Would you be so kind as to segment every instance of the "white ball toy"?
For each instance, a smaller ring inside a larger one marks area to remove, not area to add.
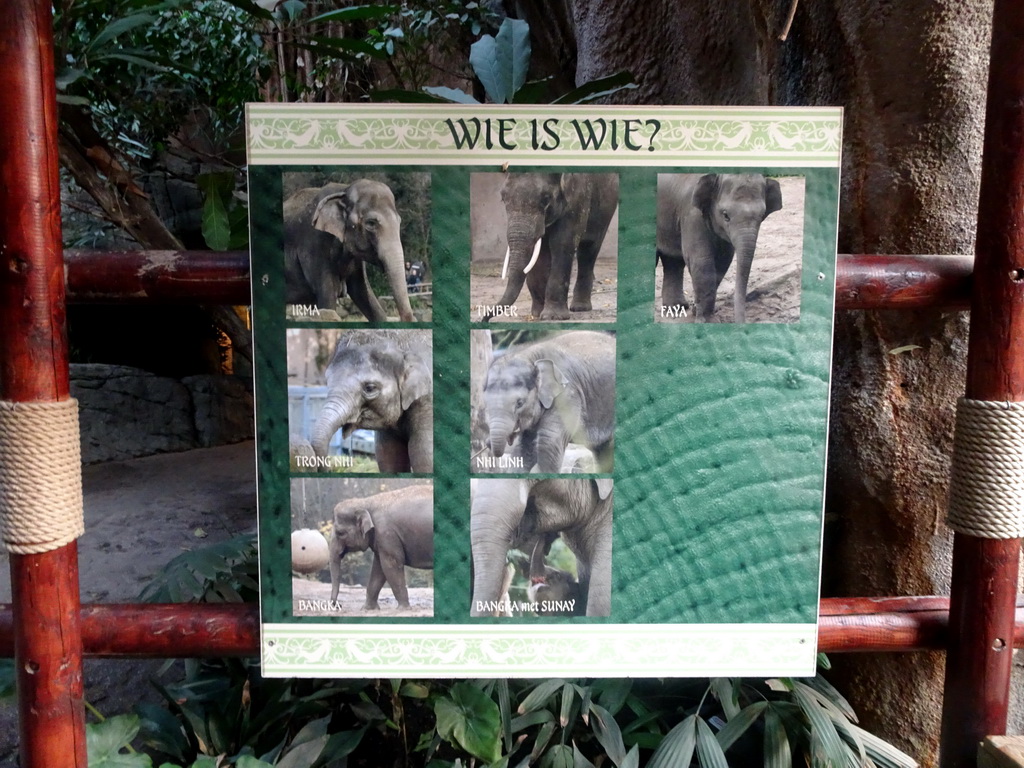
[[[316,573],[327,567],[329,560],[329,547],[326,539],[320,531],[313,529],[301,529],[293,532],[291,536],[292,564],[292,571],[305,574]]]

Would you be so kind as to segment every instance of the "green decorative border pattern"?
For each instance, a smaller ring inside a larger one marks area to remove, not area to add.
[[[383,165],[421,162],[462,165],[524,161],[536,166],[584,162],[588,165],[677,165],[724,164],[743,166],[833,167],[838,165],[841,146],[841,108],[717,108],[712,112],[705,108],[602,107],[599,113],[579,112],[567,119],[565,109],[531,107],[528,113],[515,106],[480,105],[472,108],[458,107],[351,105],[249,104],[248,109],[248,160],[251,165],[268,164],[349,163],[368,160]]]
[[[529,626],[320,625],[263,624],[262,673],[269,677],[304,676],[360,678],[369,676],[434,675],[441,677],[548,676],[555,670],[566,676],[678,676],[757,675],[770,668],[778,675],[805,676],[814,675],[816,624],[620,625],[590,625],[584,633],[578,625],[546,625],[541,633]]]

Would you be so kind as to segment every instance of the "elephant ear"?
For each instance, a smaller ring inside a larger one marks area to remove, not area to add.
[[[598,495],[601,500],[607,499],[613,490],[613,480],[609,478],[596,478],[594,481],[597,487]]]
[[[692,202],[693,206],[699,209],[705,217],[710,215],[718,193],[719,178],[717,174],[705,174],[699,180],[694,190],[692,197]]]
[[[552,360],[545,359],[535,361],[535,366],[537,374],[537,386],[538,398],[542,406],[546,409],[550,409],[554,402],[555,398],[563,392],[568,381]]]
[[[314,212],[312,219],[312,224],[315,229],[327,232],[335,236],[341,242],[345,241],[346,224],[352,212],[352,203],[347,190],[330,194],[321,199]]]
[[[361,535],[369,539],[374,531],[374,524],[372,518],[367,510],[362,510],[359,514],[357,520],[358,529]]]
[[[404,357],[404,363],[398,383],[403,411],[408,409],[416,400],[431,394],[432,390],[432,379],[431,372],[420,356],[412,353],[407,353]]]
[[[766,179],[765,198],[766,209],[765,216],[782,209],[782,202],[781,189],[778,181],[774,179]]]
[[[585,174],[561,174],[559,185],[562,196],[565,200],[566,210],[574,212],[582,210],[586,202],[588,183]]]

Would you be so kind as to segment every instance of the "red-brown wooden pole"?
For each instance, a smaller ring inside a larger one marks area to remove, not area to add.
[[[990,401],[1024,401],[1024,356],[1019,349],[1024,335],[1024,103],[1024,3],[1019,0],[995,0],[971,312],[966,397]],[[1004,735],[1007,719],[1020,539],[983,539],[959,533],[955,535],[952,573],[949,648],[947,654],[940,754],[942,768],[976,766],[978,745],[986,735]]]
[[[60,401],[69,398],[60,215],[57,138],[57,117],[51,8],[50,0],[5,0],[0,11],[0,273],[0,399],[16,402]],[[10,555],[20,722],[20,765],[24,768],[86,767],[77,547],[74,543],[44,554]]]

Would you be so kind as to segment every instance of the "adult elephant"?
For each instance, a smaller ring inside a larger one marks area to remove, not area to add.
[[[574,611],[576,615],[609,616],[611,612],[611,571],[613,487],[611,479],[562,479],[490,478],[477,480],[473,496],[470,525],[474,580],[471,608],[471,616],[491,616],[501,603],[507,553],[510,548],[524,546],[546,535],[559,533],[576,558],[579,596]]]
[[[527,472],[536,465],[540,473],[561,473],[566,449],[570,442],[581,444],[593,451],[598,472],[612,471],[615,419],[615,338],[606,332],[575,331],[561,334],[536,342],[511,348],[493,362],[487,371],[483,392],[491,454],[500,458],[518,435],[521,442],[517,450]]]
[[[415,321],[407,293],[404,252],[400,235],[401,220],[392,191],[385,183],[360,178],[350,184],[329,183],[319,188],[302,188],[287,198],[283,203],[286,303],[315,305],[321,310],[334,310],[344,289],[362,313],[371,321],[387,321],[387,316],[369,285],[366,272],[366,263],[381,268],[387,276],[402,321]]]
[[[376,431],[375,450],[380,472],[406,472],[429,473],[433,471],[432,353],[430,331],[377,329],[347,331],[342,334],[325,372],[328,390],[326,402],[313,428],[310,442],[317,456],[326,456],[331,438],[339,428],[347,438],[357,427]]]
[[[532,315],[542,320],[561,320],[570,318],[570,313],[592,310],[591,299],[595,262],[618,202],[618,175],[586,173],[513,173],[507,175],[500,194],[507,214],[507,249],[502,271],[506,286],[498,305],[510,306],[515,304],[526,281],[532,297]],[[567,301],[573,259],[579,262],[571,307]]]
[[[409,601],[404,570],[405,566],[423,569],[433,569],[433,498],[431,485],[418,485],[377,494],[371,497],[345,500],[334,506],[333,529],[329,544],[329,558],[332,582],[331,602],[337,600],[340,584],[340,561],[348,552],[372,550],[374,555],[367,586],[365,608],[371,610],[379,609],[378,596],[385,582],[389,584],[399,605],[408,609]]]
[[[715,310],[716,292],[735,256],[737,262],[734,296],[734,323],[744,323],[748,280],[761,224],[767,215],[782,208],[781,190],[778,181],[756,174],[660,174],[658,179],[657,255],[664,267],[662,305],[674,315],[681,315],[684,305],[684,265],[689,271],[694,285],[696,322],[709,322]]]

